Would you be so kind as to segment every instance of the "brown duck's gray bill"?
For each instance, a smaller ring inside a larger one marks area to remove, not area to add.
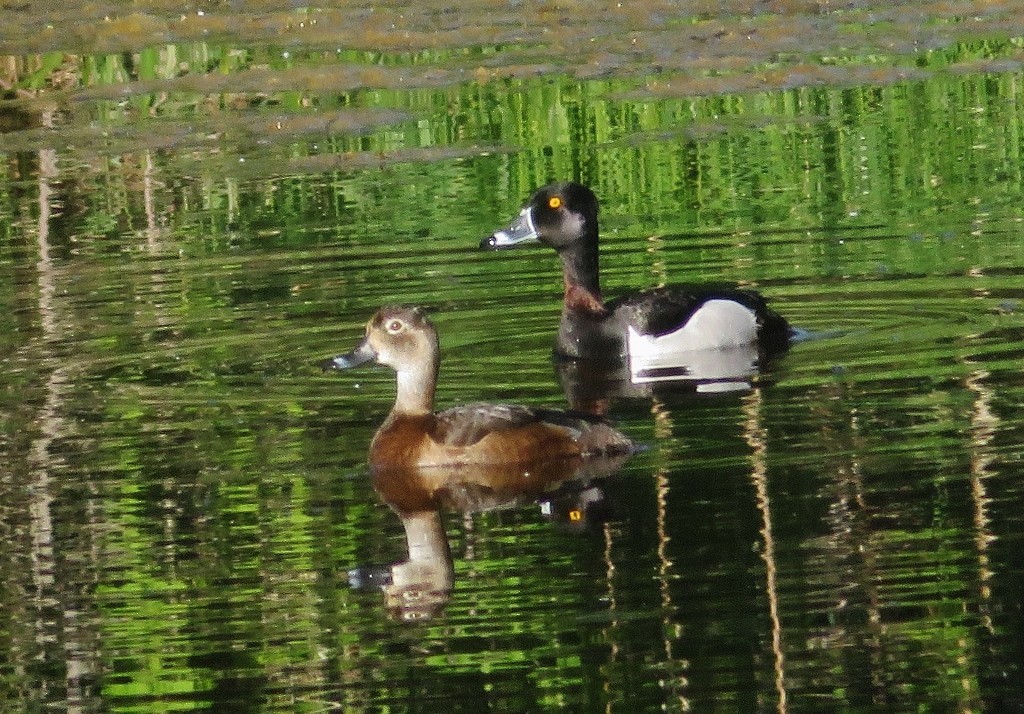
[[[496,232],[488,238],[481,242],[480,248],[487,250],[497,250],[512,247],[523,242],[540,240],[532,218],[532,209],[528,207],[523,209],[517,218],[507,227]]]
[[[376,359],[376,354],[367,341],[364,339],[357,347],[348,353],[325,360],[321,365],[324,370],[335,369],[345,369],[355,367],[365,363]]]

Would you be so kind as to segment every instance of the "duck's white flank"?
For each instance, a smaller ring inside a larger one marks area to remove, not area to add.
[[[683,326],[671,332],[658,336],[640,334],[632,326],[628,326],[628,349],[630,358],[645,361],[656,356],[686,351],[724,349],[738,347],[757,341],[757,318],[754,311],[732,300],[712,299],[704,303]]]

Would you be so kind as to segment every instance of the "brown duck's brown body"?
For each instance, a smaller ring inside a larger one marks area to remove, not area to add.
[[[473,464],[518,464],[601,455],[629,453],[634,446],[630,441],[605,423],[580,416],[561,415],[562,424],[545,420],[552,413],[519,407],[480,404],[461,407],[438,414],[411,415],[392,412],[376,434],[369,449],[369,462],[374,468],[433,467]]]
[[[370,446],[369,461],[376,468],[396,468],[411,464],[418,467],[453,466],[468,464],[512,464],[582,456],[582,449],[566,430],[539,422],[500,432],[492,432],[473,444],[461,445],[447,443],[436,434],[436,420],[433,415],[417,416],[392,415],[377,432]]]
[[[397,393],[393,408],[371,442],[368,461],[374,469],[441,467],[475,464],[517,464],[602,455],[631,453],[634,443],[600,418],[526,406],[482,403],[460,406],[434,413],[433,407],[439,363],[439,350],[436,330],[427,317],[417,308],[386,307],[380,309],[367,324],[365,338],[356,349],[326,363],[332,367],[350,367],[372,359],[395,369],[397,376]]]

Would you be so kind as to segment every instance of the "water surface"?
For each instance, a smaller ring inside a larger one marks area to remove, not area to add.
[[[795,7],[770,13],[730,4],[719,13],[662,2],[595,11],[570,2],[528,9],[479,2],[452,11],[427,4],[388,12],[352,4],[297,10],[256,3],[229,10],[93,4],[71,19],[46,3],[5,10],[0,67],[0,263],[2,379],[0,554],[0,699],[3,711],[650,710],[832,711],[1021,710],[1021,421],[1022,129],[1021,23],[1013,5]],[[402,523],[375,494],[365,463],[366,446],[394,399],[393,376],[384,369],[321,375],[319,360],[353,347],[375,307],[394,302],[432,305],[442,339],[441,406],[488,399],[564,408],[567,398],[550,353],[560,307],[557,259],[540,246],[495,255],[476,251],[478,240],[511,218],[534,187],[555,178],[587,181],[602,199],[602,281],[607,296],[651,285],[719,279],[756,288],[809,336],[740,392],[707,395],[665,385],[609,399],[609,414],[647,449],[606,478],[517,508],[445,517],[456,585],[433,618],[410,621],[375,588],[351,588],[349,570],[387,566],[406,557]]]

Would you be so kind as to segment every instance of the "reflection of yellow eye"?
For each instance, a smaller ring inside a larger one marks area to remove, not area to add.
[[[554,209],[558,209],[562,205],[562,201],[560,197],[554,196],[549,199],[548,204],[550,208]]]
[[[582,520],[583,514],[581,510],[577,509],[571,509],[568,513],[569,520],[573,522],[578,522]]]

